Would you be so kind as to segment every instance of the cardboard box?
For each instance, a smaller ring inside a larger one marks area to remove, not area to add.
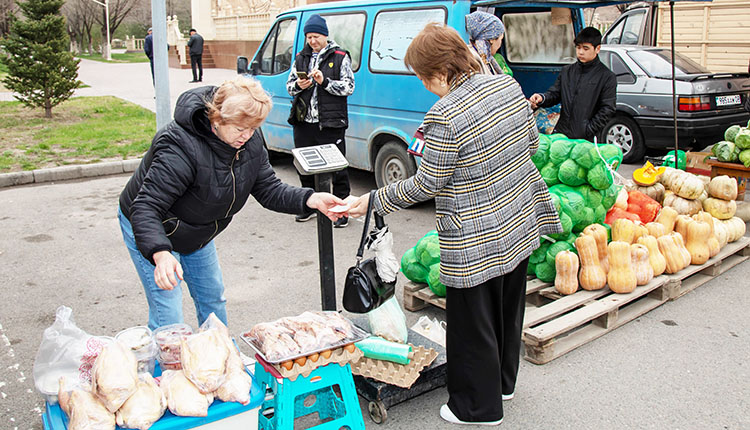
[[[714,155],[709,152],[696,152],[688,151],[686,154],[686,169],[688,172],[700,175],[711,176],[711,166],[706,163],[706,158]]]

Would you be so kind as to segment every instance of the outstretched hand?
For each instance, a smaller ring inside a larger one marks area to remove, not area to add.
[[[329,193],[316,192],[309,197],[306,204],[309,208],[316,209],[332,221],[334,221],[348,214],[345,212],[334,212],[330,210],[334,207],[347,204],[345,201]]]
[[[178,260],[168,251],[160,251],[153,254],[153,259],[155,263],[154,278],[158,287],[164,290],[171,290],[178,285],[177,277],[178,279],[183,281],[183,270]]]
[[[366,193],[358,198],[354,201],[350,203],[349,216],[356,218],[366,214],[369,207],[369,203],[370,193]]]

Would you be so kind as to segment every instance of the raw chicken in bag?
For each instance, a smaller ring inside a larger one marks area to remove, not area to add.
[[[201,331],[212,329],[218,330],[229,352],[229,356],[226,363],[226,369],[224,381],[213,394],[220,400],[226,402],[236,402],[246,405],[250,402],[250,393],[252,386],[252,378],[246,371],[238,350],[236,346],[230,337],[228,329],[212,312],[201,327]]]
[[[109,411],[115,413],[122,405],[137,389],[138,380],[137,367],[137,360],[131,350],[118,341],[114,341],[105,347],[95,361],[92,373],[92,391],[102,402]]]
[[[144,373],[139,375],[138,387],[136,391],[121,407],[116,413],[116,422],[119,427],[131,429],[147,430],[158,420],[162,417],[167,407],[167,401],[162,391],[152,376],[148,373]]]

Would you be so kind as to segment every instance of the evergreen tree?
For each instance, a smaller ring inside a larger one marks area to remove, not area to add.
[[[65,19],[60,12],[65,0],[28,0],[17,4],[27,19],[21,20],[15,16],[11,17],[11,28],[9,36],[1,42],[7,56],[4,61],[8,67],[8,74],[3,82],[6,88],[14,92],[14,97],[29,107],[44,107],[46,118],[52,118],[52,108],[70,97],[81,82],[77,80],[78,64],[80,60],[75,59],[68,49],[69,42],[65,27]]]

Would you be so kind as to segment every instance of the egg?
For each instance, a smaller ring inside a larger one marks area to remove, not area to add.
[[[306,361],[306,357],[300,357],[296,359],[295,358],[294,363],[295,363],[301,367],[302,366],[304,366],[307,360]]]
[[[294,364],[294,362],[290,360],[282,363],[281,364],[285,369],[290,370],[291,370]]]

